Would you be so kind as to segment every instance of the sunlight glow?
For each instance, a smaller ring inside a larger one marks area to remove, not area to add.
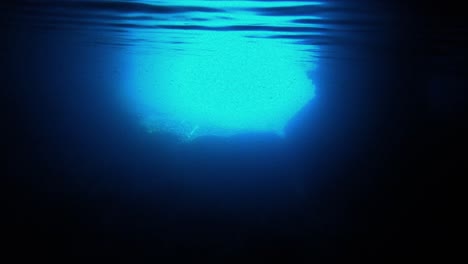
[[[289,120],[314,97],[315,88],[306,73],[314,66],[305,62],[310,55],[287,41],[271,38],[259,38],[249,37],[250,32],[223,30],[198,30],[194,29],[177,34],[159,31],[151,36],[158,42],[151,45],[151,50],[132,53],[129,66],[128,87],[127,95],[140,117],[141,122],[149,133],[158,132],[169,132],[180,136],[184,139],[189,140],[206,135],[229,136],[241,133],[270,132],[282,135]],[[149,38],[149,33],[136,31],[132,34],[136,38]]]

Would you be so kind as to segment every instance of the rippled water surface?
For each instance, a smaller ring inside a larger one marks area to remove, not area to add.
[[[148,133],[169,132],[188,140],[205,135],[229,136],[240,133],[261,132],[272,132],[282,136],[290,120],[320,92],[320,87],[316,87],[314,76],[322,61],[334,57],[345,59],[357,55],[350,52],[342,52],[350,47],[371,48],[384,39],[381,33],[388,21],[376,6],[338,1],[87,1],[22,1],[9,6],[11,17],[8,21],[22,30],[72,35],[76,45],[83,47],[96,47],[114,51],[122,61],[119,67],[118,86],[127,108]]]

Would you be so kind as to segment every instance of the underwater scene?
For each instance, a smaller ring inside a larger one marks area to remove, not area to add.
[[[449,179],[458,172],[458,164],[466,163],[455,149],[462,150],[465,134],[463,112],[466,102],[467,51],[463,9],[454,1],[289,0],[8,0],[0,3],[2,108],[4,113],[2,135],[7,162],[4,185],[7,204],[4,212],[13,233],[6,236],[12,250],[49,259],[61,256],[82,257],[104,256],[134,262],[148,261],[166,263],[213,261],[220,263],[325,263],[362,262],[409,256],[422,260],[438,248],[448,232],[439,217],[447,213]]]

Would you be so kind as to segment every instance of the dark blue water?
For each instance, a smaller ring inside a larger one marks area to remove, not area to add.
[[[1,77],[5,127],[2,132],[7,154],[6,215],[11,216],[11,247],[50,256],[61,254],[76,256],[137,256],[157,261],[168,258],[193,261],[206,256],[222,262],[248,260],[269,263],[272,259],[303,263],[404,255],[423,256],[414,244],[432,245],[447,233],[434,216],[445,212],[441,203],[444,179],[454,174],[457,157],[451,147],[462,147],[463,132],[462,111],[466,102],[466,29],[456,5],[434,5],[385,1],[200,1],[22,1],[1,3],[2,52]]]

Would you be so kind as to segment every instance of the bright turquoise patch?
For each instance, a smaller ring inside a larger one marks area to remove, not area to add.
[[[306,72],[311,69],[311,64],[306,62],[308,54],[300,50],[298,46],[278,39],[260,38],[248,38],[246,32],[236,31],[208,30],[191,30],[179,35],[171,31],[161,32],[153,37],[162,39],[146,50],[132,53],[127,86],[132,105],[137,109],[142,123],[148,132],[170,132],[189,140],[203,135],[228,136],[241,133],[272,132],[282,135],[285,127],[291,118],[314,97],[314,87]],[[135,37],[142,37],[145,32],[134,32]],[[184,43],[170,43],[178,39]]]

